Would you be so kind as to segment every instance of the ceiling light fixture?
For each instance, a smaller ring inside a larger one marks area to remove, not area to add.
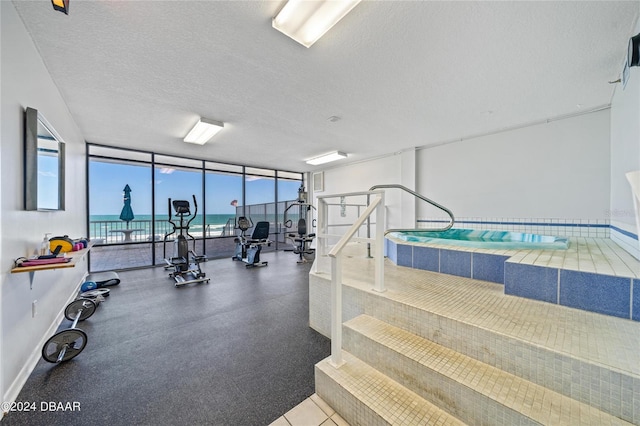
[[[203,118],[200,118],[196,124],[186,136],[185,135],[184,142],[185,142],[203,145],[207,142],[224,127],[224,123],[222,122],[212,120]]]
[[[312,45],[357,5],[362,0],[325,0],[319,1],[289,0],[272,21],[272,26],[294,40],[308,48]]]
[[[318,165],[334,161],[339,160],[343,158],[347,158],[347,154],[339,151],[336,151],[326,154],[306,160],[306,163],[312,165]]]
[[[56,10],[64,13],[68,15],[69,7],[69,0],[51,0],[54,10]]]

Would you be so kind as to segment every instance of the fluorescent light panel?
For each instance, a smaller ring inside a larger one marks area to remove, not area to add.
[[[362,0],[325,0],[319,1],[297,0],[289,0],[274,19],[272,21],[272,26],[286,35],[308,48],[312,45],[357,5]]]
[[[185,135],[184,142],[185,142],[203,145],[207,142],[224,127],[224,123],[204,118],[200,118],[196,124],[186,136]]]
[[[347,154],[337,151],[335,151],[330,153],[310,159],[305,161],[307,164],[314,165],[318,165],[334,161],[339,160],[343,158],[347,158]]]

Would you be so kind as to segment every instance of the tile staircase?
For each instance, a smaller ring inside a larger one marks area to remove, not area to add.
[[[640,424],[640,323],[504,294],[503,285],[396,266],[387,260],[385,264],[386,293],[371,291],[372,264],[355,250],[344,263],[343,354],[346,364],[337,369],[326,359],[316,365],[316,393],[351,425],[376,425],[471,424],[475,425],[566,424],[607,425]],[[310,275],[310,325],[328,337],[330,278],[321,272]]]

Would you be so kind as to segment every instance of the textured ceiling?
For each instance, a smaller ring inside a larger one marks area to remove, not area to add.
[[[69,16],[53,11],[50,1],[13,1],[86,141],[256,166],[273,167],[294,171],[314,170],[303,160],[336,149],[350,154],[343,163],[389,154],[396,151],[440,143],[609,105],[614,87],[607,82],[619,78],[628,41],[640,11],[639,1],[450,2],[364,1],[308,50],[271,27],[271,19],[285,2],[251,1],[71,1]],[[226,122],[225,129],[204,146],[185,144],[181,140],[200,116]],[[340,122],[327,120],[338,115]]]

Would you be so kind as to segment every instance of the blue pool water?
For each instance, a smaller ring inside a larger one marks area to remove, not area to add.
[[[451,229],[442,232],[424,231],[400,232],[393,232],[388,235],[407,242],[428,243],[467,247],[494,249],[529,249],[552,250],[566,250],[570,244],[568,238],[533,234],[502,231],[479,230],[462,229]]]

